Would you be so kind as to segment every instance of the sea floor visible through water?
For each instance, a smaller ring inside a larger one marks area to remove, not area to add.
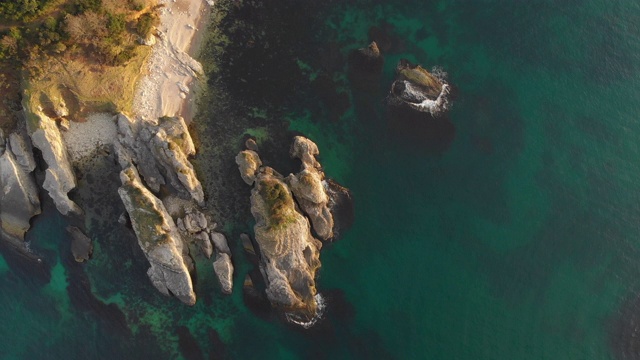
[[[50,277],[7,256],[0,268],[1,357],[38,359],[139,358],[330,359],[640,359],[636,325],[640,314],[640,131],[640,76],[640,4],[632,1],[377,1],[331,1],[308,3],[284,0],[276,4],[259,1],[218,1],[201,56],[208,79],[192,127],[201,151],[194,161],[207,192],[208,206],[230,241],[236,267],[234,295],[222,295],[208,261],[196,257],[198,303],[192,309],[157,293],[145,275],[147,265],[130,231],[116,223],[124,207],[108,195],[118,186],[115,165],[98,157],[96,171],[82,174],[80,183],[105,181],[103,192],[75,194],[103,211],[86,222],[97,248],[86,266],[73,263],[64,232],[65,220],[48,206],[28,235],[32,249],[42,255],[51,270]],[[307,330],[286,323],[263,307],[254,308],[242,298],[242,280],[251,268],[237,236],[252,229],[247,187],[242,183],[233,159],[247,135],[256,138],[264,161],[284,173],[296,169],[286,152],[294,134],[303,134],[317,143],[325,173],[352,190],[355,201],[355,223],[337,242],[324,246],[317,285],[327,304],[325,319]],[[385,100],[398,60],[405,58],[429,68],[440,66],[458,91],[450,113],[435,121],[417,122],[389,109]],[[384,73],[369,87],[356,87],[347,75],[349,52],[367,45],[375,39],[385,57]]]

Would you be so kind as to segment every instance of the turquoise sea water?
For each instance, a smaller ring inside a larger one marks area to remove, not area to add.
[[[111,207],[86,223],[97,244],[93,260],[83,267],[69,259],[63,218],[50,212],[37,220],[28,238],[51,266],[50,277],[17,268],[11,258],[0,266],[0,358],[208,358],[326,359],[330,358],[461,359],[640,359],[637,325],[640,321],[640,80],[640,5],[632,1],[336,1],[309,6],[293,0],[271,4],[239,2],[231,7],[220,31],[231,43],[202,53],[213,57],[219,69],[208,74],[212,101],[201,105],[197,138],[204,147],[195,164],[208,175],[204,181],[211,204],[232,243],[237,272],[233,297],[222,296],[206,260],[198,258],[198,304],[191,309],[156,293],[145,276],[146,264],[131,235],[115,221],[123,208],[106,193],[76,195],[87,201],[105,201]],[[287,172],[286,149],[292,133],[301,132],[318,143],[326,173],[351,189],[355,200],[355,223],[338,242],[324,247],[318,287],[329,303],[325,321],[310,330],[297,329],[265,313],[256,314],[245,305],[241,292],[243,276],[250,268],[235,238],[253,225],[247,210],[248,192],[235,172],[233,158],[245,133],[258,137],[266,161]],[[448,118],[431,124],[401,121],[390,113],[384,101],[397,61],[405,57],[426,67],[442,66],[459,92]],[[368,44],[372,36],[384,43],[385,67],[379,82],[362,89],[347,80],[348,52]]]

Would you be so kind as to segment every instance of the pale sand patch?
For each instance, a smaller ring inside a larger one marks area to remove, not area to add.
[[[180,115],[184,102],[189,100],[190,84],[196,77],[202,74],[202,66],[186,52],[198,50],[190,47],[192,41],[198,31],[204,30],[197,27],[201,25],[201,18],[207,13],[210,2],[203,0],[160,0],[158,3],[166,5],[160,10],[160,24],[157,30],[158,34],[156,43],[153,47],[145,72],[137,87],[134,99],[134,112],[138,116],[152,121],[162,116],[173,116]],[[192,119],[184,119],[188,122]]]
[[[99,147],[112,144],[117,140],[117,127],[113,119],[113,115],[108,113],[95,113],[88,116],[85,122],[70,122],[70,128],[66,131],[61,131],[62,136],[67,146],[68,153],[72,162],[76,162],[91,154]]]

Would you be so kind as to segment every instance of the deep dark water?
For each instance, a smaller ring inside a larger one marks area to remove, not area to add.
[[[217,24],[201,56],[209,75],[193,132],[202,149],[195,161],[214,212],[231,242],[236,268],[235,295],[222,296],[207,261],[196,257],[198,305],[190,309],[157,294],[146,278],[146,263],[130,232],[115,221],[124,208],[107,194],[117,187],[117,177],[99,191],[78,192],[77,196],[101,208],[101,215],[85,223],[97,246],[87,266],[71,263],[64,231],[67,221],[51,211],[38,219],[30,236],[32,248],[46,260],[43,266],[17,268],[16,259],[6,256],[0,270],[1,358],[255,358],[600,359],[640,359],[640,347],[637,342],[640,263],[638,220],[640,216],[639,95],[639,5],[630,1],[482,1],[342,1],[308,2],[285,0],[275,4],[259,1],[219,1],[213,22]],[[237,237],[252,226],[248,205],[249,190],[239,178],[233,159],[247,135],[257,139],[266,163],[285,173],[298,166],[286,156],[292,135],[302,133],[318,143],[326,173],[354,191],[356,221],[342,239],[324,248],[318,287],[329,303],[325,321],[306,331],[284,323],[262,308],[247,307],[240,290],[250,266]],[[400,58],[446,70],[458,93],[452,110],[442,119],[428,119],[387,108],[385,99]],[[367,44],[376,39],[386,59],[382,73],[361,86],[349,74],[349,52]],[[104,162],[80,181],[109,178],[115,165]]]

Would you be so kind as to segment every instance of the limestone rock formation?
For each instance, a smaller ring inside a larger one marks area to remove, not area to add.
[[[139,244],[151,265],[147,273],[153,284],[160,292],[166,295],[172,294],[184,303],[190,305],[195,305],[196,298],[186,262],[183,257],[185,251],[183,243],[173,220],[169,215],[163,203],[144,186],[135,168],[131,164],[121,172],[120,176],[122,184],[118,191],[128,213]]]
[[[93,251],[93,247],[91,239],[84,234],[80,229],[74,226],[68,226],[66,229],[71,237],[71,250],[73,255],[76,262],[83,262],[89,259]]]
[[[297,211],[293,197],[282,176],[269,167],[264,167],[257,175],[251,197],[251,211],[256,221],[254,228],[256,241],[260,249],[261,257],[261,267],[265,280],[267,297],[274,306],[283,308],[287,311],[298,312],[303,316],[311,318],[316,314],[317,306],[316,299],[315,274],[320,266],[319,253],[322,244],[311,235],[309,221]]]
[[[261,161],[258,154],[252,150],[243,150],[236,156],[235,160],[239,167],[242,179],[249,185],[251,185],[255,182],[256,173],[262,165]]]
[[[193,199],[199,206],[204,206],[204,194],[201,184],[196,175],[192,165],[187,158],[195,153],[195,147],[182,117],[161,117],[157,125],[147,121],[134,122],[122,113],[117,116],[119,143],[116,147],[120,163],[123,168],[130,162],[135,163],[147,186],[153,191],[157,193],[163,185],[170,184],[183,199]]]
[[[39,191],[32,173],[35,168],[35,164],[28,140],[17,134],[11,134],[7,143],[0,131],[0,142],[3,146],[0,151],[0,186],[2,190],[0,194],[0,225],[3,237],[17,246],[22,247],[25,233],[30,227],[29,219],[41,213],[40,201],[38,195]]]
[[[64,215],[73,214],[81,214],[82,210],[68,197],[68,192],[76,187],[76,179],[68,155],[67,150],[55,121],[44,114],[40,111],[36,110],[28,115],[28,129],[34,147],[38,148],[41,152],[43,158],[47,165],[43,187],[50,195],[59,212]]]
[[[233,277],[234,268],[229,255],[225,253],[218,253],[215,260],[213,264],[214,271],[220,283],[223,293],[227,294],[231,294],[233,289],[233,282],[232,275]]]

